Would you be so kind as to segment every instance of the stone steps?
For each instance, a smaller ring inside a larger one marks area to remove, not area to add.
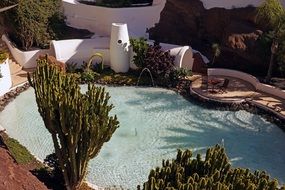
[[[12,75],[16,74],[22,70],[22,66],[21,66],[11,59],[9,59],[9,64],[11,75]]]
[[[27,72],[31,72],[33,70],[27,70],[23,69],[23,67],[17,63],[10,52],[8,47],[7,47],[6,43],[1,40],[0,41],[0,51],[5,51],[9,53],[9,65],[11,74],[12,82],[13,87],[17,86],[26,82],[27,80]]]

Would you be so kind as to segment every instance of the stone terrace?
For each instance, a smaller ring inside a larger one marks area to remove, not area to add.
[[[207,76],[198,74],[193,74],[195,75],[191,78],[195,78],[191,84],[190,88],[190,92],[197,95],[201,98],[207,100],[224,103],[236,103],[247,102],[258,107],[271,112],[283,119],[285,119],[285,100],[279,97],[269,94],[263,93],[265,92],[256,91],[254,87],[249,83],[240,79],[230,77],[226,76],[210,76],[218,80],[223,81],[226,77],[230,81],[228,86],[225,91],[221,92],[215,86],[213,86],[207,82],[212,78],[207,78]]]

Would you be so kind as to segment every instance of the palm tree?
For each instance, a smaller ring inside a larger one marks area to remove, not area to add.
[[[285,11],[282,5],[279,0],[265,0],[265,2],[260,5],[257,10],[257,22],[264,25],[271,30],[272,37],[271,54],[270,61],[266,77],[265,78],[265,82],[268,83],[270,82],[272,76],[272,72],[274,65],[274,59],[275,55],[278,50],[279,42],[279,37],[281,32],[282,24],[284,24]]]
[[[221,53],[221,49],[219,44],[217,43],[213,43],[212,45],[212,49],[213,53],[212,64],[211,62],[212,66],[213,66],[216,59]]]

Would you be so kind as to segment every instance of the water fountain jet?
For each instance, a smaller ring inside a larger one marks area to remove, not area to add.
[[[143,68],[143,69],[140,74],[137,82],[136,86],[138,86],[142,75],[145,71],[148,72],[151,78],[152,84],[152,86],[154,86],[154,82],[153,77],[151,71],[147,68]]]

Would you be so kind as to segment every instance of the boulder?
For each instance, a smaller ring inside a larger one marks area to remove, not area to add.
[[[226,67],[230,66],[233,69],[243,69],[243,71],[255,74],[266,73],[267,65],[260,57],[258,50],[259,45],[258,40],[259,36],[262,34],[261,27],[256,24],[256,8],[251,6],[240,8],[229,9],[221,8],[217,8],[205,9],[202,2],[199,0],[167,0],[166,6],[162,12],[159,23],[153,28],[149,29],[150,38],[162,42],[183,45],[188,45],[201,52],[209,58],[213,57],[213,53],[211,47],[213,43],[219,43],[221,47],[221,54],[216,60],[214,67]]]

